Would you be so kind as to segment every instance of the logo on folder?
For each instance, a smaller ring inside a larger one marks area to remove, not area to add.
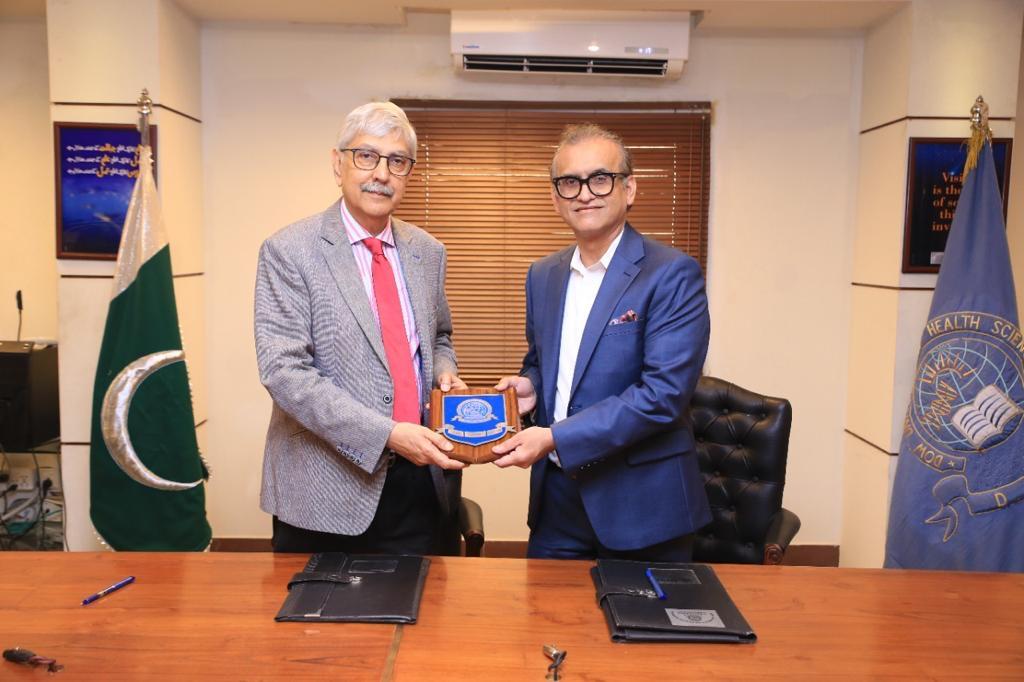
[[[442,397],[443,424],[442,433],[449,441],[475,446],[500,439],[508,432],[505,398],[501,393],[489,394],[459,395],[446,395]]]

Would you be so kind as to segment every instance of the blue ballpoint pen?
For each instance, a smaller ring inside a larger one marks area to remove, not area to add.
[[[653,574],[651,568],[647,568],[645,572],[647,578],[654,590],[659,600],[666,600],[666,595],[657,579]]]
[[[107,595],[108,594],[134,582],[135,580],[135,576],[128,576],[122,580],[89,596],[82,600],[82,605],[85,606]]]

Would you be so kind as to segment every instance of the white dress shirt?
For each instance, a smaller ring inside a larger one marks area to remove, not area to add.
[[[623,230],[622,229],[598,261],[588,267],[583,266],[578,245],[572,254],[561,329],[561,337],[555,397],[552,423],[560,421],[567,417],[569,399],[579,350],[586,324],[611,260],[621,239]],[[560,465],[557,454],[553,451],[548,457],[554,462]]]

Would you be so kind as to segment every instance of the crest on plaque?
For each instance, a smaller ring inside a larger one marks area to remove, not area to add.
[[[511,437],[521,429],[521,422],[514,388],[510,386],[503,391],[476,388],[456,389],[444,392],[436,388],[432,390],[428,422],[430,427],[451,442],[454,448],[446,454],[453,459],[471,464],[488,463],[498,458],[491,450],[496,444]]]
[[[474,446],[498,440],[508,432],[505,399],[501,393],[471,395],[446,395],[442,397],[443,423],[441,434],[453,442]]]

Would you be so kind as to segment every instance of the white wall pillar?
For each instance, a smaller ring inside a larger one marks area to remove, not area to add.
[[[48,0],[47,11],[51,121],[106,123],[135,123],[138,117],[134,103],[143,87],[147,87],[156,107],[150,121],[157,126],[157,178],[171,250],[176,297],[192,389],[196,422],[202,424],[206,416],[203,242],[201,181],[199,25],[171,0]],[[99,547],[89,517],[89,452],[93,379],[112,286],[112,261],[63,261],[58,262],[58,337],[60,345],[61,432],[68,547],[85,550]],[[204,430],[199,427],[198,434],[202,448]]]
[[[5,199],[0,218],[0,253],[6,254],[0,273],[0,340],[16,339],[18,325],[15,292],[22,289],[25,308],[21,339],[52,340],[57,336],[56,273],[53,226],[53,159],[49,152],[52,135],[48,119],[46,28],[44,21],[37,17],[7,17],[0,20],[0,131],[0,188]]]
[[[860,143],[861,157],[851,299],[851,325],[843,488],[843,521],[839,562],[844,566],[878,566],[882,565],[891,487],[922,331],[928,312],[936,275],[901,273],[909,143],[910,137],[969,137],[969,110],[978,94],[985,96],[992,117],[1013,117],[1016,111],[1024,4],[1016,0],[979,0],[967,3],[950,0],[915,0],[911,5],[870,31],[866,37]],[[996,137],[1013,137],[1013,121],[992,121]]]

